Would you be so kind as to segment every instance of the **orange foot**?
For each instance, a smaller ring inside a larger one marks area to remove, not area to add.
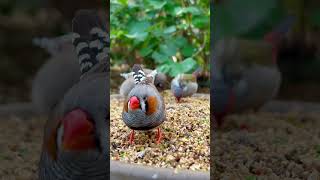
[[[133,144],[134,140],[134,130],[132,130],[129,136],[130,136],[129,143],[132,144]]]
[[[160,128],[158,128],[157,131],[157,137],[156,135],[157,139],[156,144],[159,144],[163,136]]]

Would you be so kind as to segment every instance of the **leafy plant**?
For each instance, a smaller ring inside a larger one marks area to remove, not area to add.
[[[210,19],[209,0],[124,0],[111,0],[110,14],[111,40],[111,54],[112,64],[118,64],[125,63],[132,64],[137,61],[142,62],[150,67],[157,66],[158,70],[167,74],[173,77],[180,73],[190,73],[200,66],[205,70],[209,70],[209,65]]]

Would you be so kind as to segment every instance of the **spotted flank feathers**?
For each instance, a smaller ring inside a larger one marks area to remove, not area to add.
[[[72,22],[73,36],[73,43],[76,52],[78,56],[79,66],[80,64],[80,70],[82,75],[87,72],[96,64],[108,58],[109,49],[110,45],[109,35],[106,33],[106,29],[105,25],[95,11],[85,10],[80,10],[76,15]]]
[[[146,78],[145,74],[140,65],[135,64],[132,69],[133,73],[133,77],[135,81],[135,84],[138,84],[144,81]]]

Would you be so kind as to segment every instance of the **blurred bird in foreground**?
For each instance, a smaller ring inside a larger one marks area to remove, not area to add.
[[[276,64],[278,47],[279,43],[293,24],[295,17],[290,17],[285,20],[271,32],[265,35],[264,41],[253,41],[233,38],[223,39],[215,44],[212,55],[211,61],[213,65],[211,72],[211,89],[213,112],[218,127],[221,126],[226,115],[234,113],[239,113],[251,109],[258,110],[262,105],[276,96],[281,82],[281,75]]]
[[[109,166],[109,129],[108,124],[109,112],[108,107],[109,97],[107,94],[109,87],[107,79],[109,78],[109,68],[108,55],[109,43],[104,21],[98,17],[95,11],[87,10],[82,10],[77,12],[74,19],[72,28],[74,33],[73,40],[73,44],[76,50],[76,55],[78,62],[78,69],[80,75],[77,82],[63,93],[59,92],[62,96],[58,97],[54,89],[48,90],[47,95],[54,94],[57,102],[54,106],[46,108],[50,110],[49,117],[45,126],[42,150],[39,165],[39,180],[78,180],[82,179],[91,180],[97,180],[108,179],[109,175],[107,170]],[[51,79],[63,72],[59,72],[46,77],[50,84]],[[60,71],[64,70],[68,71],[68,69],[61,69]],[[59,80],[63,81],[65,77]],[[54,85],[59,86],[59,84]]]
[[[43,114],[48,114],[57,104],[61,97],[75,84],[79,81],[80,77],[80,73],[77,55],[74,49],[72,42],[72,34],[68,34],[63,36],[52,38],[35,38],[33,43],[38,46],[44,49],[48,52],[51,57],[41,67],[39,71],[37,72],[32,84],[31,99],[36,112]]]
[[[155,73],[151,73],[147,76],[140,65],[135,64],[132,69],[132,74],[135,82],[134,86],[126,98],[124,102],[124,106],[122,114],[122,118],[125,124],[132,130],[130,134],[130,144],[132,144],[134,140],[134,134],[135,130],[150,130],[158,127],[157,132],[157,138],[156,143],[160,143],[162,138],[162,134],[159,126],[164,122],[166,118],[165,113],[165,104],[163,98],[153,84],[155,76]]]

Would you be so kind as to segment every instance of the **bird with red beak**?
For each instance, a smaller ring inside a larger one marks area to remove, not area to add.
[[[130,137],[129,141],[131,145],[134,141],[134,134],[135,130],[148,131],[158,127],[157,134],[157,138],[156,143],[160,143],[162,138],[162,134],[159,126],[165,121],[165,107],[163,98],[158,91],[154,84],[154,76],[146,76],[143,70],[140,65],[134,65],[132,69],[135,82],[133,89],[129,92],[127,100],[125,100],[122,116],[123,121],[131,130]]]

